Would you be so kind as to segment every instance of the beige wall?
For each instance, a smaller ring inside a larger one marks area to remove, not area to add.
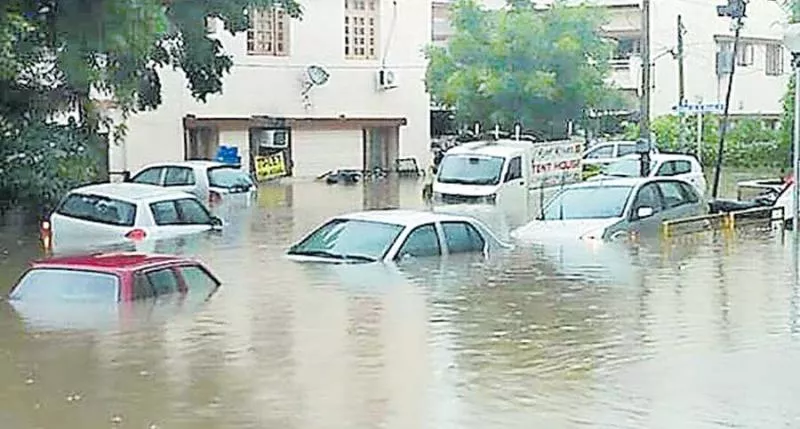
[[[382,16],[379,31],[378,60],[348,60],[344,58],[344,0],[330,0],[314,2],[300,0],[306,10],[303,19],[291,21],[289,55],[285,57],[251,56],[246,55],[246,35],[235,37],[221,31],[217,35],[228,53],[233,54],[235,66],[224,81],[223,94],[210,96],[205,104],[196,101],[189,95],[183,75],[166,69],[161,72],[164,104],[157,111],[139,114],[130,120],[127,142],[127,169],[135,169],[148,162],[184,159],[182,119],[187,113],[202,117],[249,117],[255,115],[266,115],[274,117],[309,117],[328,118],[340,116],[370,118],[406,118],[409,123],[400,130],[400,156],[414,156],[425,166],[429,161],[429,98],[424,88],[425,61],[422,49],[430,42],[431,0],[398,1],[394,10],[392,0],[381,0]],[[309,92],[310,108],[306,109],[301,94],[303,73],[310,64],[324,67],[331,74],[328,83]],[[385,53],[385,67],[394,71],[398,79],[399,88],[386,91],[378,91],[375,78]],[[389,33],[395,16],[394,33]],[[220,144],[225,144],[225,137],[220,135]]]

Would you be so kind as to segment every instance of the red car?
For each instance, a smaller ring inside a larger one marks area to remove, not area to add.
[[[154,255],[135,253],[112,253],[52,258],[32,262],[30,267],[21,277],[9,294],[9,299],[22,301],[109,302],[124,302],[155,297],[175,293],[185,293],[190,290],[206,291],[210,296],[222,283],[201,263],[193,259],[178,256]]]

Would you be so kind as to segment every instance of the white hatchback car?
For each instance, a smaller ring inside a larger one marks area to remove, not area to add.
[[[181,161],[157,163],[146,165],[128,181],[134,183],[154,185],[191,193],[203,201],[207,201],[211,205],[222,202],[242,202],[246,204],[250,203],[257,190],[256,183],[249,174],[238,166],[214,161],[202,160]]]
[[[701,164],[692,155],[658,153],[660,154],[651,154],[650,177],[670,177],[680,179],[691,183],[702,197],[706,194],[707,183]],[[628,155],[617,160],[604,167],[600,174],[587,180],[600,180],[612,177],[640,177],[640,155]]]
[[[165,238],[222,228],[222,220],[212,215],[208,210],[194,195],[150,185],[126,183],[104,183],[77,188],[69,192],[61,201],[45,226],[52,249],[63,248],[99,247],[151,239]]]
[[[342,215],[330,219],[289,249],[287,253],[289,259],[301,262],[331,262],[335,263],[396,262],[409,258],[436,257],[449,254],[468,253],[482,254],[486,257],[497,250],[512,247],[497,238],[483,223],[470,217],[422,211],[391,209],[387,210],[371,210]]]

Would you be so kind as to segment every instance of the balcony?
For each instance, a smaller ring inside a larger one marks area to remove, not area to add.
[[[615,59],[610,62],[611,68],[611,72],[608,80],[620,89],[627,90],[637,90],[640,86],[641,58],[637,56],[633,56],[628,59]]]

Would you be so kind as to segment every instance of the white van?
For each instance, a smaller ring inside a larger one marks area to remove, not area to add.
[[[475,203],[496,204],[507,210],[511,209],[520,216],[527,217],[531,201],[531,191],[556,187],[581,181],[583,142],[567,140],[547,142],[535,142],[511,140],[498,140],[468,143],[450,149],[445,155],[440,164],[432,185],[434,203]]]

